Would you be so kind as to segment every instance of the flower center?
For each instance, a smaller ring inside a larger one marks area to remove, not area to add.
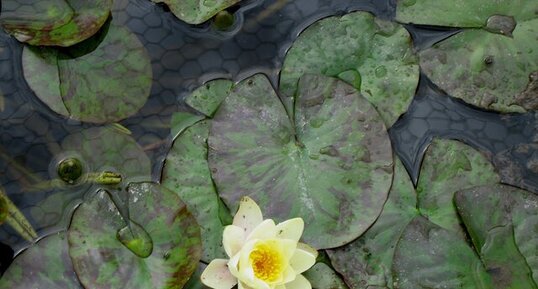
[[[257,278],[266,282],[273,282],[278,280],[281,276],[284,271],[285,267],[284,259],[282,254],[276,244],[263,243],[259,242],[255,247],[251,253],[249,257],[254,273]]]

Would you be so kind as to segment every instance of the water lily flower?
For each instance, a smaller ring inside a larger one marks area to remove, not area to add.
[[[313,266],[317,257],[317,251],[308,245],[298,242],[304,230],[304,221],[300,218],[295,218],[277,224],[271,219],[264,220],[260,208],[250,197],[243,197],[238,210],[233,220],[233,224],[226,227],[223,233],[223,246],[230,259],[215,259],[207,267],[201,275],[201,280],[206,286],[216,289],[230,289],[237,284],[239,289],[312,289],[311,284],[301,273]]]

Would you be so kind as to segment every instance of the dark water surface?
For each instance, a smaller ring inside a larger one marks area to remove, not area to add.
[[[151,56],[154,80],[149,100],[137,114],[120,122],[146,151],[152,161],[154,181],[159,181],[162,163],[171,144],[169,122],[173,112],[189,110],[182,100],[188,93],[208,80],[219,78],[228,78],[238,81],[259,72],[267,74],[276,87],[278,84],[278,76],[285,54],[298,34],[309,25],[322,18],[357,10],[370,11],[382,18],[391,19],[395,12],[395,0],[297,0],[291,1],[265,0],[244,1],[240,6],[233,8],[236,22],[229,32],[215,31],[209,23],[193,27],[179,21],[163,6],[144,0],[120,0],[113,13],[114,21],[125,24],[138,36]],[[501,115],[472,107],[443,93],[425,77],[421,76],[420,88],[409,110],[389,131],[396,151],[416,181],[423,153],[433,137],[458,139],[484,152],[500,167],[505,179],[515,179],[521,186],[538,193],[538,116],[531,113],[520,115]],[[20,63],[22,47],[18,42],[0,30],[0,94],[4,96],[4,104],[0,103],[0,183],[12,200],[33,223],[36,216],[48,217],[38,204],[52,194],[53,190],[29,190],[33,184],[50,179],[51,167],[55,167],[59,145],[64,138],[94,125],[66,119],[56,114],[38,100],[24,80]],[[413,36],[416,49],[422,49],[459,31],[452,29],[406,26]],[[27,245],[9,226],[0,226],[0,242],[9,246],[17,253]],[[77,197],[63,203],[59,200],[58,207],[64,209],[63,221],[56,227],[37,231],[43,235],[67,226],[70,213],[80,201],[80,191],[75,193]],[[0,244],[0,254],[5,255],[10,251]]]

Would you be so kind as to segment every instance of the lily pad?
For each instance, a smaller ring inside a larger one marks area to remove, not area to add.
[[[503,183],[526,189],[537,194],[538,194],[538,143],[520,144],[499,152],[493,156],[493,161],[500,174]]]
[[[120,189],[126,187],[128,183],[135,181],[151,181],[151,163],[149,158],[132,137],[113,127],[97,127],[84,130],[66,137],[61,144],[63,155],[59,156],[59,160],[73,158],[79,160],[83,165],[83,176],[73,184],[66,184],[56,178],[55,174],[50,177],[57,179],[54,184],[52,195],[36,205],[35,209],[31,210],[33,217],[39,224],[40,229],[58,224],[63,219],[67,222],[62,226],[67,227],[69,217],[64,219],[66,213],[74,207],[73,202],[82,198],[85,193],[99,189],[97,188]],[[108,185],[101,183],[96,183],[96,178],[106,171],[114,172],[121,175],[122,182],[114,185]],[[57,165],[53,162],[52,166]]]
[[[0,15],[0,23],[4,29],[18,40],[33,45],[60,46],[67,47],[83,41],[95,34],[103,25],[109,17],[112,6],[113,0],[56,0],[34,1],[29,2],[18,0],[3,0]]]
[[[194,218],[176,194],[162,187],[149,183],[137,183],[129,186],[126,197],[130,220],[124,219],[108,192],[102,191],[79,207],[75,213],[68,234],[70,247],[69,251],[77,275],[84,287],[109,289],[116,288],[168,288],[181,289],[196,269],[201,253],[200,230]],[[133,224],[148,234],[138,234],[134,230],[130,240],[117,235],[121,230],[129,229],[129,224]],[[151,242],[152,250],[151,254],[145,258],[141,258],[137,250],[141,244]]]
[[[419,24],[474,28],[485,27],[489,18],[494,15],[506,15],[515,17],[518,21],[522,21],[536,18],[536,12],[538,9],[538,3],[534,0],[500,0],[492,1],[470,0],[453,0],[449,1],[427,0],[399,0],[397,3],[396,18],[399,22]]]
[[[151,0],[156,3],[165,3],[177,18],[190,24],[200,24],[210,19],[219,12],[240,2],[242,0],[202,0],[204,1],[196,0]]]
[[[538,110],[538,48],[538,37],[538,18],[526,21],[518,22],[511,37],[482,30],[466,30],[439,43],[428,49],[421,51],[419,55],[421,67],[426,75],[437,85],[451,95],[473,105],[486,109],[494,110],[506,113]]]
[[[65,232],[61,232],[44,238],[18,255],[0,280],[0,289],[27,289],[31,288],[48,289],[82,289],[82,288],[73,269],[71,260],[68,254],[68,244]]]
[[[294,96],[299,78],[304,74],[321,74],[342,79],[361,91],[364,96],[374,105],[382,116],[387,126],[391,126],[408,107],[414,95],[418,84],[419,74],[418,59],[413,51],[410,35],[404,27],[398,24],[375,18],[372,14],[365,12],[354,12],[341,17],[330,17],[317,22],[305,30],[299,37],[288,52],[282,68],[280,80],[280,91],[287,96]]]
[[[452,235],[462,240],[466,239],[464,230],[460,227],[460,220],[452,201],[455,191],[469,188],[479,185],[494,183],[498,181],[498,177],[485,157],[478,152],[460,142],[436,139],[432,142],[425,155],[416,192],[409,176],[400,161],[396,161],[394,179],[388,199],[381,214],[372,227],[356,240],[342,247],[327,251],[335,269],[343,275],[347,284],[354,289],[366,289],[370,287],[393,288],[392,269],[394,250],[401,235],[408,224],[416,217],[422,214],[428,217],[430,221],[450,231]]]
[[[500,178],[495,171],[492,165],[486,157],[474,149],[458,141],[440,140],[434,140],[427,150],[423,161],[417,186],[417,198],[418,206],[422,215],[426,217],[432,222],[446,229],[459,233],[462,238],[465,234],[460,225],[458,216],[455,208],[453,204],[453,196],[456,191],[470,188],[475,186],[491,184],[500,182]]]
[[[216,80],[210,81],[205,84],[201,87],[192,92],[190,95],[185,98],[185,102],[191,107],[209,117],[212,117],[222,102],[227,96],[230,93],[233,86],[233,82],[229,80],[218,79]]]
[[[333,269],[328,266],[327,264],[319,262],[307,271],[303,273],[304,277],[311,283],[312,288],[317,289],[348,289],[347,285],[344,282]]]
[[[494,287],[492,280],[482,265],[481,261],[465,241],[452,233],[430,222],[423,217],[416,217],[405,229],[399,241],[395,251],[393,268],[394,288],[403,289],[432,288],[444,288],[448,289],[465,288],[475,288],[490,289],[507,287]]]
[[[301,78],[298,95],[295,102],[294,115],[291,120],[268,80],[264,75],[255,75],[237,85],[221,105],[212,121],[208,142],[209,150],[208,158],[213,178],[217,186],[219,194],[231,211],[236,211],[240,200],[244,196],[251,196],[263,208],[264,214],[279,221],[297,217],[302,217],[307,225],[303,234],[304,241],[318,248],[333,248],[347,243],[359,236],[372,224],[380,213],[392,181],[392,149],[383,121],[372,106],[352,87],[333,78],[308,75]]]
[[[384,206],[383,211],[372,227],[356,240],[345,246],[328,251],[332,263],[336,270],[340,272],[349,286],[356,289],[377,288],[392,288],[392,268],[394,249],[403,231],[413,218],[419,215],[416,205],[416,193],[412,183],[404,167],[400,161],[396,161],[394,179],[387,201]]]
[[[188,128],[175,139],[173,146],[166,158],[162,175],[162,185],[174,192],[185,202],[188,208],[192,213],[201,227],[203,250],[202,260],[208,263],[214,259],[226,257],[222,244],[222,240],[224,225],[221,221],[219,216],[219,202],[221,202],[214,186],[207,161],[207,139],[209,132],[209,121],[201,121]]]
[[[468,231],[475,248],[479,248],[479,253],[494,281],[501,288],[536,288],[538,279],[538,197],[531,193],[511,187],[500,185],[478,187],[457,193],[455,200],[460,215]]]
[[[52,48],[32,47],[25,47],[22,58],[24,73],[27,82],[41,101],[59,114],[79,120],[96,123],[114,122],[135,114],[145,103],[149,95],[152,82],[152,74],[150,58],[142,44],[135,35],[125,28],[111,25],[109,29],[101,31],[100,34],[78,45],[62,50]]]

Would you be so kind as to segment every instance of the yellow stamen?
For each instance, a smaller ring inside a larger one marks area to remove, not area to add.
[[[254,248],[249,257],[254,273],[257,278],[266,282],[272,282],[277,281],[281,277],[283,272],[285,268],[285,264],[283,255],[281,251],[276,244],[271,244],[275,242],[261,242],[256,244]]]

